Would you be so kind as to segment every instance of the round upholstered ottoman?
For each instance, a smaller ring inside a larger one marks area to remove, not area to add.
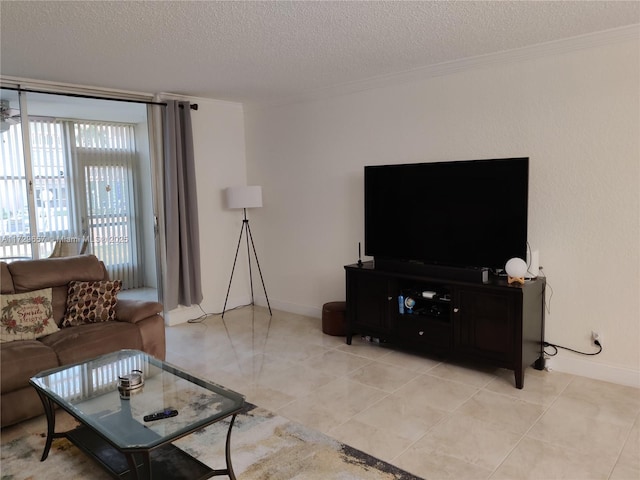
[[[342,301],[337,301],[333,302],[325,303],[322,310],[322,329],[323,333],[334,336],[344,336],[346,333],[346,324],[345,320],[346,302]]]

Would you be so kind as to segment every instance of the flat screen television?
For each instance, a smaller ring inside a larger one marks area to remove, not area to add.
[[[499,159],[365,166],[364,171],[365,213],[365,254],[377,260],[388,260],[467,268],[503,269],[507,260],[513,257],[526,258],[527,240],[529,158],[524,158]]]

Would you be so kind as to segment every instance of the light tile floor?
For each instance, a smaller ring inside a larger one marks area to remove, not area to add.
[[[632,388],[556,372],[526,371],[523,390],[515,389],[513,371],[445,362],[435,357],[422,356],[355,338],[351,346],[346,345],[343,337],[333,337],[321,333],[321,320],[277,311],[270,318],[266,309],[246,307],[226,313],[223,321],[220,316],[207,317],[202,323],[185,324],[167,328],[167,360],[196,374],[243,393],[248,401],[315,429],[426,479],[576,479],[640,480],[640,390]]]

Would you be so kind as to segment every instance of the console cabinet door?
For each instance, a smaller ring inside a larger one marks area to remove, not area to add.
[[[512,295],[496,292],[481,291],[461,288],[457,290],[454,295],[453,316],[454,320],[454,338],[456,351],[495,360],[510,365],[515,362],[516,323],[520,317],[516,311],[516,298]]]
[[[389,281],[387,277],[360,272],[348,273],[348,288],[350,296],[348,303],[352,307],[350,328],[354,333],[369,334],[384,334],[391,332],[391,315],[390,306],[391,302]]]

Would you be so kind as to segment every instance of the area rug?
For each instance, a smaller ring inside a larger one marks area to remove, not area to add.
[[[248,404],[246,410],[236,418],[232,435],[232,458],[234,470],[239,480],[420,480],[419,478],[323,434],[261,408]],[[46,480],[63,478],[69,480],[108,480],[110,476],[66,439],[55,439],[47,461],[39,462],[45,440],[43,434],[33,425],[26,429],[23,425],[3,430],[0,466],[2,480]],[[213,468],[224,468],[224,449],[228,423],[220,422],[179,440],[174,444]],[[44,425],[40,418],[38,425]]]

